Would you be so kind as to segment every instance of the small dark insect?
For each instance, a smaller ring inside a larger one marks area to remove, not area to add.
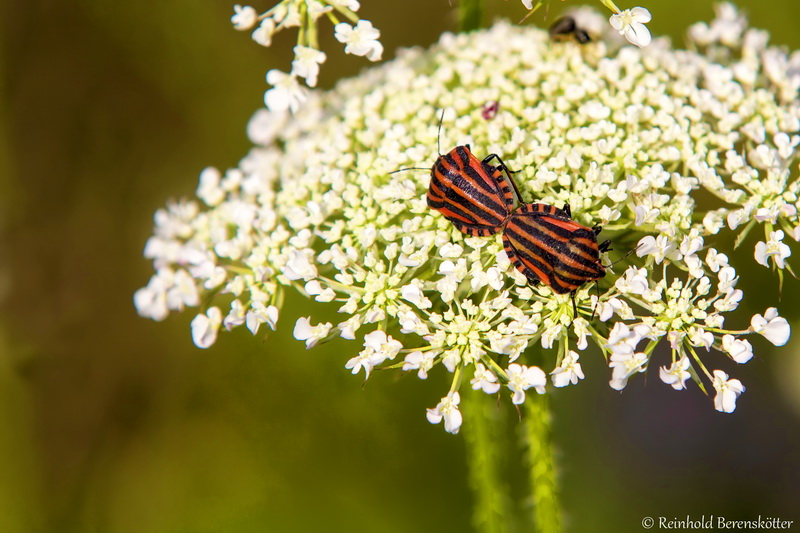
[[[570,206],[566,205],[561,209],[546,204],[535,203],[521,205],[507,221],[503,235],[504,248],[513,265],[533,283],[542,282],[559,294],[574,292],[584,283],[604,278],[606,271],[598,255],[609,250],[610,240],[598,245],[596,238],[602,228],[598,226],[588,228],[572,220]]]
[[[428,206],[440,212],[462,232],[472,236],[489,236],[499,232],[509,217],[514,205],[513,188],[519,198],[519,193],[514,182],[510,177],[511,172],[497,154],[491,154],[481,161],[471,152],[469,144],[453,148],[448,154],[439,156],[431,169],[431,179],[427,196]],[[498,165],[494,166],[489,163],[493,159],[497,159]]]
[[[494,118],[499,110],[499,101],[490,101],[485,104],[482,108],[481,112],[482,116],[485,120],[490,120]]]
[[[588,43],[592,40],[589,34],[584,29],[580,28],[574,18],[570,16],[565,16],[556,20],[549,29],[550,37],[554,40],[561,41],[573,38],[580,44],[584,44]]]

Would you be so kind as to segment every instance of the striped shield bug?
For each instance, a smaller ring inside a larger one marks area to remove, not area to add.
[[[504,248],[513,265],[533,283],[542,282],[559,294],[574,292],[585,283],[603,278],[606,273],[604,265],[600,262],[599,253],[609,251],[610,241],[606,241],[598,245],[596,237],[602,231],[600,226],[588,228],[572,220],[569,204],[560,209],[546,204],[535,203],[521,205],[507,221],[503,235]]]
[[[459,145],[442,156],[439,142],[444,114],[444,109],[439,122],[439,132],[437,136],[437,151],[439,155],[430,170],[431,178],[427,195],[427,203],[429,207],[441,213],[460,231],[471,236],[490,236],[502,231],[503,226],[514,208],[514,193],[520,199],[520,194],[511,176],[512,172],[497,154],[491,154],[483,159],[479,159],[472,153],[469,145]],[[412,167],[397,170],[391,173],[409,170],[428,170]],[[492,164],[493,159],[497,159],[497,165]]]
[[[428,206],[440,212],[462,232],[472,236],[489,236],[501,231],[514,206],[513,189],[519,199],[519,193],[514,182],[510,177],[511,172],[497,154],[492,154],[481,160],[472,153],[468,144],[453,148],[448,154],[439,156],[431,169],[431,179],[427,196]],[[490,163],[494,158],[498,163],[495,167]]]

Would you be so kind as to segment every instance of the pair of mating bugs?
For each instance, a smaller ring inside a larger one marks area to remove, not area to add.
[[[601,279],[606,272],[598,254],[609,250],[610,240],[598,245],[597,236],[602,228],[598,226],[588,228],[572,220],[570,206],[566,203],[562,209],[544,203],[523,203],[511,172],[498,155],[492,154],[480,161],[471,151],[469,144],[453,148],[448,154],[439,156],[431,169],[431,179],[427,196],[428,206],[444,215],[459,231],[471,236],[490,236],[502,231],[504,248],[511,262],[532,284],[543,283],[559,294],[573,293],[584,283]],[[514,192],[521,205],[514,209]],[[497,165],[490,164],[496,159]]]

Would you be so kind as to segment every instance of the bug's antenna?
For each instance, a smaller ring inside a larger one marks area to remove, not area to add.
[[[629,251],[621,258],[613,262],[608,265],[603,265],[604,268],[610,268],[614,266],[616,264],[624,260],[639,249],[642,245],[640,243],[637,247]],[[607,252],[611,249],[606,249]]]
[[[403,168],[393,171],[389,173],[390,175],[396,173],[404,171],[413,170],[421,170],[430,171],[430,169],[428,168],[414,167],[409,167],[407,168]]]
[[[438,127],[437,138],[437,152],[440,156],[441,155],[440,142],[440,137],[443,120],[444,114],[445,114],[445,110],[443,107]]]

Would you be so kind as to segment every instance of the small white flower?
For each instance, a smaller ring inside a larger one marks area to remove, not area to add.
[[[418,370],[418,377],[421,379],[427,379],[428,374],[427,373],[434,365],[436,356],[434,352],[430,351],[423,352],[418,350],[407,355],[404,360],[403,371]]]
[[[358,0],[328,0],[328,4],[334,7],[339,8],[344,8],[356,12],[360,9],[360,4]]]
[[[625,271],[624,277],[618,278],[615,284],[616,288],[622,292],[631,294],[642,295],[649,289],[649,285],[647,277],[647,270],[643,268],[639,269],[632,266]]]
[[[745,391],[745,388],[738,379],[733,379],[729,380],[727,374],[720,370],[714,370],[713,373],[714,374],[713,385],[717,393],[714,400],[715,404],[715,409],[721,412],[730,413],[734,411],[736,407],[736,401],[739,395]]]
[[[246,313],[246,326],[254,336],[256,334],[261,324],[265,322],[274,332],[279,314],[278,308],[272,305],[266,307],[263,302],[256,301],[251,304],[251,310]]]
[[[772,257],[777,267],[781,269],[785,268],[785,258],[791,256],[791,250],[788,245],[784,244],[782,241],[785,233],[781,230],[770,232],[770,237],[767,242],[759,241],[755,247],[755,258],[758,263],[768,267],[768,258]]]
[[[768,308],[763,316],[759,314],[754,315],[751,320],[751,329],[755,332],[761,334],[776,346],[781,346],[785,345],[789,338],[791,333],[791,328],[785,318],[778,316],[778,312],[775,307]]]
[[[429,299],[425,297],[421,289],[421,283],[417,280],[412,280],[409,284],[405,285],[401,288],[401,297],[406,300],[412,303],[420,309],[426,309],[431,307],[432,303]]]
[[[644,372],[646,363],[648,362],[647,356],[642,352],[626,354],[617,352],[611,354],[609,366],[612,370],[612,377],[609,383],[612,388],[616,390],[623,390],[627,384],[628,379],[634,374],[638,372]]]
[[[531,10],[533,9],[532,2],[532,0],[521,0],[523,4],[526,9]]]
[[[462,423],[462,416],[458,408],[460,401],[460,394],[456,391],[452,391],[438,403],[435,409],[427,409],[427,418],[431,424],[438,424],[444,417],[444,425],[446,431],[453,434],[457,434]]]
[[[220,204],[225,198],[225,193],[220,186],[221,176],[219,170],[213,167],[206,167],[201,173],[198,187],[196,191],[197,196],[209,206],[215,206]]]
[[[237,4],[233,6],[235,12],[231,19],[235,29],[241,31],[247,30],[253,27],[257,21],[258,17],[258,13],[253,7],[248,5],[244,6]]]
[[[247,310],[238,298],[231,302],[231,309],[223,320],[223,325],[229,332],[233,328],[242,324],[245,323],[245,317]]]
[[[651,39],[650,32],[644,24],[650,22],[652,17],[650,13],[647,9],[640,7],[636,7],[630,10],[624,10],[617,14],[611,16],[609,20],[611,26],[627,39],[631,43],[640,47],[645,47],[650,43]]]
[[[514,363],[509,365],[507,372],[509,381],[506,386],[513,392],[512,401],[515,405],[523,404],[526,396],[525,391],[529,388],[534,387],[539,394],[545,394],[545,386],[547,381],[545,373],[539,368],[535,366],[528,367]]]
[[[134,304],[139,315],[148,318],[158,321],[164,320],[168,316],[169,312],[166,301],[166,294],[167,288],[162,278],[157,275],[153,275],[145,288],[138,289],[134,295]]]
[[[332,326],[330,323],[321,323],[316,326],[312,326],[308,317],[302,317],[297,320],[293,333],[294,338],[298,340],[305,341],[307,349],[313,347],[321,340],[327,336]]]
[[[298,250],[291,250],[289,258],[286,264],[282,269],[283,274],[290,280],[302,280],[309,281],[317,276],[317,269],[309,260],[306,254]]]
[[[673,259],[680,256],[675,244],[667,236],[662,234],[657,237],[649,235],[644,237],[640,240],[636,249],[636,256],[641,257],[646,255],[650,255],[654,256],[656,264],[660,264],[665,258]]]
[[[686,388],[685,383],[691,376],[688,370],[690,366],[690,360],[684,355],[678,360],[673,362],[669,368],[662,366],[659,370],[659,378],[665,383],[672,386],[676,390],[682,390]]]
[[[338,41],[345,44],[345,53],[352,54],[358,56],[365,56],[371,61],[380,61],[383,50],[383,45],[377,40],[380,36],[380,31],[373,27],[371,22],[367,20],[359,20],[355,28],[344,22],[340,23],[335,26],[335,36]]]
[[[364,347],[373,352],[372,359],[374,365],[379,364],[388,359],[394,359],[397,354],[402,348],[402,344],[381,330],[376,330],[364,336]]]
[[[308,91],[300,85],[296,76],[285,73],[275,69],[271,69],[267,74],[267,82],[274,87],[265,92],[265,103],[268,109],[274,112],[279,112],[288,110],[293,113],[297,111],[302,103],[307,99]]]
[[[567,354],[563,359],[560,365],[551,372],[551,378],[552,382],[555,387],[563,387],[571,384],[577,384],[580,379],[584,379],[584,375],[580,363],[578,362],[579,356],[575,351],[569,350]]]
[[[217,307],[210,307],[205,314],[199,314],[192,320],[191,324],[192,336],[194,344],[198,347],[204,349],[210,347],[216,340],[218,331],[223,319],[221,312]]]
[[[473,390],[482,390],[488,394],[494,394],[499,390],[500,385],[497,381],[497,377],[481,363],[476,363],[474,372],[474,376],[470,383],[472,386]]]
[[[310,87],[315,87],[317,82],[317,77],[319,73],[319,66],[326,61],[326,54],[316,49],[299,45],[294,47],[294,51],[295,57],[292,63],[292,74],[304,78]]]
[[[727,334],[722,337],[722,348],[738,363],[743,364],[749,361],[753,356],[753,352],[752,345],[746,340],[737,339],[732,335]]]
[[[270,18],[265,18],[251,34],[251,38],[258,44],[265,47],[270,47],[272,36],[275,31],[275,22]]]

